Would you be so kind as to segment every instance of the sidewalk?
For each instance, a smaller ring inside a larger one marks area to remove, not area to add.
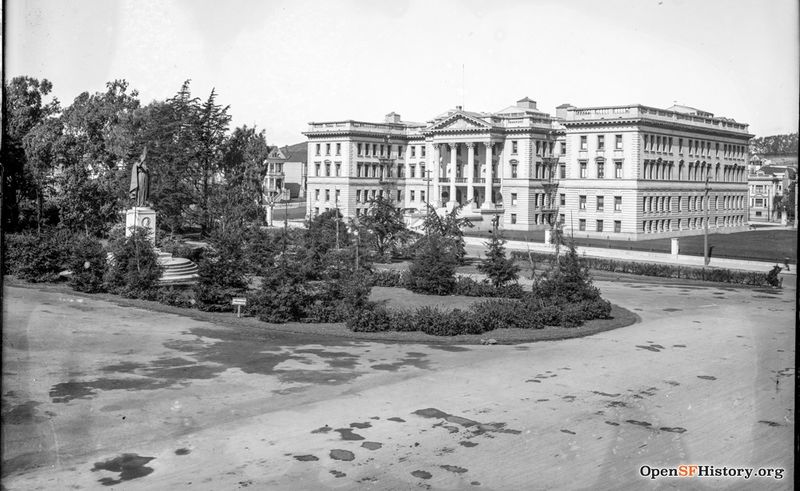
[[[578,254],[589,257],[651,263],[659,263],[699,267],[704,267],[704,258],[700,256],[680,255],[673,255],[666,253],[662,253],[606,248],[576,246]],[[759,261],[721,258],[712,257],[708,267],[722,268],[745,271],[768,272],[773,268],[776,263]],[[505,245],[508,250],[523,251],[529,250],[542,253],[553,253],[554,246],[541,243],[508,240]],[[484,251],[486,239],[478,237],[463,237],[467,246],[479,247]],[[784,264],[777,264],[784,269],[781,274],[796,275],[796,264],[790,264],[790,270],[786,271]]]

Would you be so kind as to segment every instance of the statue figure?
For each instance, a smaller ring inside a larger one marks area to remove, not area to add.
[[[149,171],[146,165],[147,148],[145,147],[137,163],[132,167],[129,193],[134,202],[134,206],[140,207],[147,206],[147,202],[149,197]]]

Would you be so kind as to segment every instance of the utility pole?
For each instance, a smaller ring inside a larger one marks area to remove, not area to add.
[[[705,193],[705,213],[704,236],[704,265],[708,267],[710,260],[709,256],[708,241],[708,231],[709,213],[710,203],[709,194],[710,188],[709,181],[709,177],[707,174],[705,181],[705,185],[704,189]]]

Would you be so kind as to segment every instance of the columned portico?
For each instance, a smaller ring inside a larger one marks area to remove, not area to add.
[[[493,150],[493,146],[491,142],[485,142],[485,156],[484,167],[485,171],[484,192],[484,200],[481,206],[482,209],[488,209],[492,207],[492,187],[493,179],[492,172]]]
[[[449,199],[447,205],[448,209],[452,209],[457,205],[456,192],[456,181],[457,154],[458,144],[456,143],[449,143],[450,151],[450,161],[447,176],[449,180]]]
[[[466,143],[467,149],[467,201],[474,201],[474,159],[475,143],[471,142]]]

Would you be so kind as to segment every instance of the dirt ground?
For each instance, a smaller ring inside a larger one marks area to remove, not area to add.
[[[795,287],[780,291],[625,281],[597,281],[605,298],[639,314],[641,323],[579,339],[500,346],[460,346],[368,342],[247,328],[118,305],[64,293],[7,286],[4,292],[3,365],[3,488],[8,489],[97,489],[124,483],[125,489],[404,489],[663,488],[791,489],[793,482]],[[680,464],[784,468],[783,478],[679,478],[651,480],[639,475],[643,465],[668,467]]]

